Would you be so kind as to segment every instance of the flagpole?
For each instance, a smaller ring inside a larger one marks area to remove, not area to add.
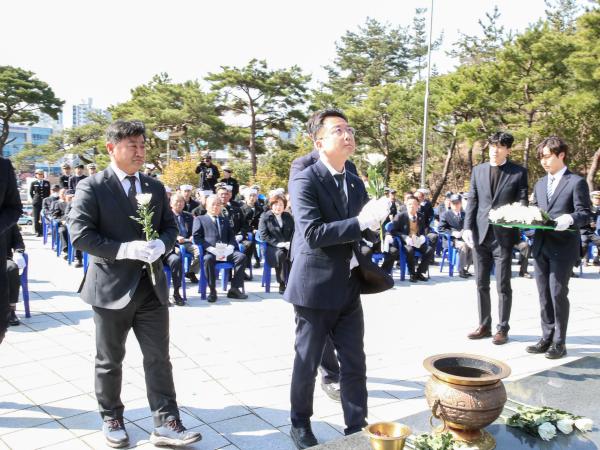
[[[421,179],[420,186],[422,188],[426,188],[426,168],[427,146],[428,111],[429,95],[429,87],[431,68],[431,54],[432,34],[433,12],[433,6],[434,0],[431,0],[430,13],[429,28],[428,51],[427,76],[426,81],[424,105],[424,121],[423,126],[422,149]]]

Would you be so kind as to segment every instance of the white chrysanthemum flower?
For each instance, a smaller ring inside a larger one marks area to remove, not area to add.
[[[574,420],[570,419],[561,419],[557,421],[556,426],[563,434],[570,434],[573,430],[573,428]]]
[[[548,441],[552,439],[556,436],[556,429],[554,425],[552,423],[548,422],[543,422],[538,428],[538,433],[543,440]]]
[[[136,199],[139,205],[144,206],[149,204],[152,198],[152,194],[148,193],[141,193],[136,195]]]
[[[575,419],[574,425],[577,429],[583,432],[587,432],[592,430],[593,426],[593,422],[591,419],[587,418],[581,418],[576,420]]]

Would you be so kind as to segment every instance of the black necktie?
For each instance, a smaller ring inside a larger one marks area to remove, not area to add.
[[[348,201],[347,196],[344,189],[345,178],[345,174],[336,174],[334,175],[333,175],[337,183],[337,185],[345,212],[347,213]]]
[[[130,186],[127,195],[128,199],[132,206],[134,210],[137,210],[137,204],[136,193],[137,195],[136,186],[136,177],[134,176],[126,176],[126,179],[128,179],[130,183]]]
[[[178,222],[180,235],[185,237],[187,233],[187,230],[182,215],[179,215],[178,218]]]
[[[496,192],[500,178],[501,170],[499,166],[491,166],[490,169],[490,177],[492,196],[494,196]]]
[[[216,215],[214,218],[214,222],[216,226],[218,234],[219,240],[220,243],[222,240],[221,229],[219,221],[219,219]]]

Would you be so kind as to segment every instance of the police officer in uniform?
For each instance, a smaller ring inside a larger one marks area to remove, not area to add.
[[[49,181],[44,178],[44,171],[41,169],[36,169],[35,174],[36,180],[33,181],[30,186],[30,190],[29,194],[32,199],[33,211],[33,219],[34,227],[37,237],[42,237],[41,213],[43,200],[51,195],[51,186]]]

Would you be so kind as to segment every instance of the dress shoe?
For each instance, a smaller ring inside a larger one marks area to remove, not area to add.
[[[534,345],[532,345],[525,348],[528,353],[535,354],[545,353],[549,349],[551,345],[551,341],[549,340],[545,340],[542,338]]]
[[[428,277],[427,277],[422,273],[416,273],[416,277],[419,281],[423,281],[425,282],[429,281]]]
[[[409,281],[415,283],[413,282],[418,282],[419,279],[418,279],[416,275],[410,275]]]
[[[248,297],[249,296],[241,292],[238,288],[233,287],[231,288],[230,288],[227,294],[228,299],[229,298],[236,299],[247,299]]]
[[[102,429],[107,445],[113,448],[120,448],[125,447],[129,445],[129,437],[125,429],[123,419],[111,419],[113,420],[108,420],[103,423]]]
[[[310,425],[301,427],[296,427],[292,425],[290,432],[290,436],[296,447],[296,448],[300,450],[312,447],[318,445],[318,442],[312,431]]]
[[[508,340],[508,332],[503,330],[498,330],[500,331],[497,331],[493,338],[493,344],[497,345],[501,345],[505,344]]]
[[[185,305],[185,301],[184,300],[179,293],[180,292],[175,291],[173,294],[173,298],[177,306],[183,306]]]
[[[247,273],[245,273],[244,276],[244,280],[247,281],[252,281],[252,279],[253,279],[251,275]]]
[[[545,354],[545,357],[549,359],[559,359],[566,355],[567,353],[566,347],[564,344],[552,343],[552,344],[548,350]]]
[[[571,275],[572,278],[579,278],[579,274],[574,271],[573,271]]]
[[[524,273],[519,273],[519,277],[522,277],[527,279],[531,279],[533,278],[532,275],[527,272],[522,272]]]
[[[286,287],[287,286],[283,283],[280,283],[279,286],[279,294],[283,295],[285,291]]]
[[[167,422],[160,427],[155,428],[150,437],[150,442],[156,446],[162,446],[181,447],[189,445],[202,439],[201,433],[189,431],[185,428],[180,419],[175,419]]]
[[[464,278],[465,278],[465,279],[469,277],[469,276],[468,272],[467,272],[463,270],[462,269],[459,273],[459,277]]]
[[[322,389],[330,399],[335,400],[333,401],[341,402],[340,386],[339,382],[326,383],[322,381],[321,382],[321,387]]]
[[[468,338],[473,340],[491,337],[492,335],[490,330],[489,327],[484,326],[480,326],[473,332],[468,334]]]
[[[68,254],[65,254],[63,257],[64,260],[68,261],[69,257],[68,258]]]
[[[208,297],[208,302],[215,303],[217,299],[217,293],[215,289],[211,289],[209,294]]]
[[[20,321],[17,316],[15,310],[11,310],[10,314],[9,315],[9,325],[12,326],[16,326],[20,325]]]
[[[261,267],[261,263],[258,261],[256,261],[253,266],[253,268],[259,268]]]
[[[190,283],[195,284],[199,283],[198,282],[198,279],[195,273],[191,272],[187,272],[189,273],[186,273],[186,277],[188,278]]]
[[[83,265],[82,261],[78,260],[76,260],[74,264],[75,269],[76,268],[80,268],[84,266]]]

